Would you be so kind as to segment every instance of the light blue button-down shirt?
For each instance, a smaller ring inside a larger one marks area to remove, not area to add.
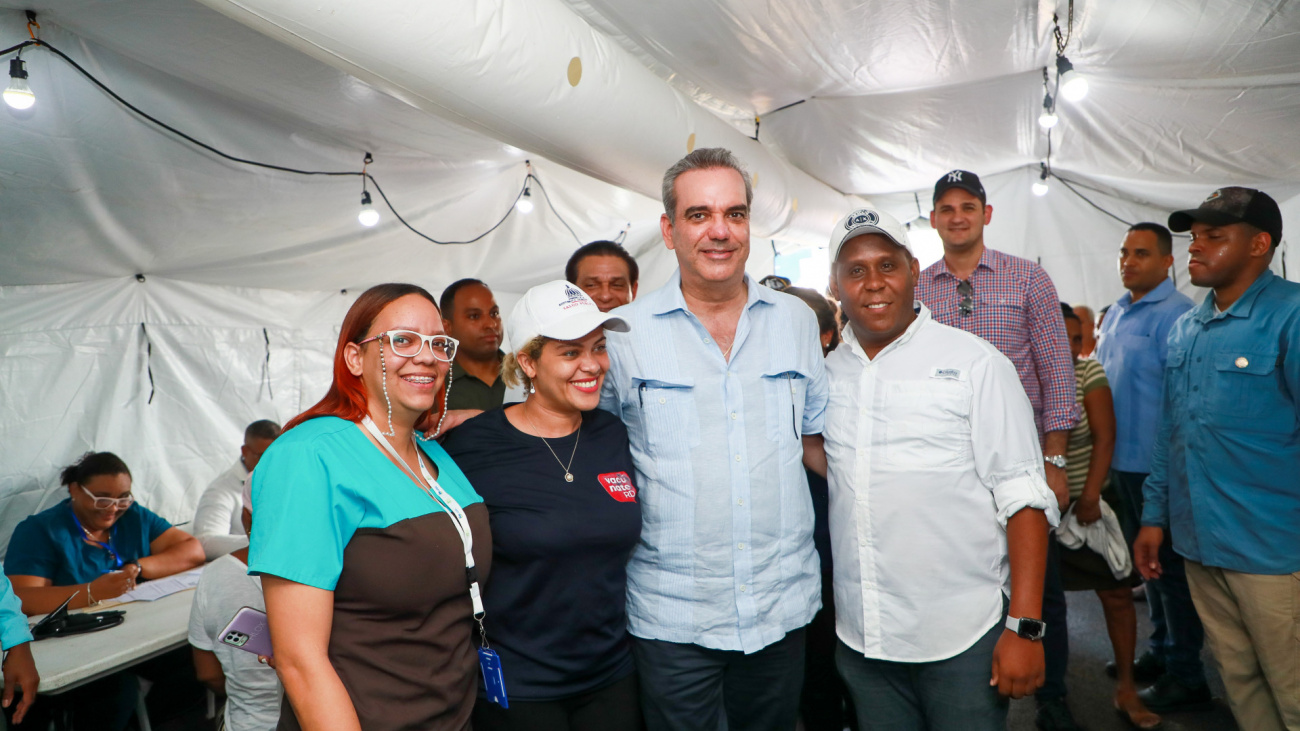
[[[1300,412],[1300,286],[1265,271],[1226,312],[1215,315],[1213,294],[1177,322],[1171,332],[1164,384],[1162,424],[1144,491],[1143,525],[1169,528],[1175,551],[1192,561],[1244,573],[1278,575],[1300,571]]]
[[[828,390],[815,316],[802,301],[759,285],[747,277],[748,298],[739,319],[730,362],[685,303],[677,273],[664,287],[614,311],[631,325],[630,333],[608,333],[611,368],[605,380],[601,407],[621,417],[628,429],[643,516],[641,539],[627,566],[629,631],[636,637],[753,653],[809,623],[820,606],[820,568],[813,542],[813,511],[802,460],[801,435],[822,433]]]
[[[1106,313],[1102,323],[1095,356],[1105,369],[1113,397],[1116,421],[1116,441],[1111,467],[1124,472],[1148,473],[1155,440],[1160,424],[1160,405],[1169,331],[1180,316],[1194,306],[1191,299],[1176,290],[1171,279],[1166,279],[1134,304],[1131,293],[1125,293]]]

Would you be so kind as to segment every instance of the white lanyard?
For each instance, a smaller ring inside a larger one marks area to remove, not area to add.
[[[418,459],[420,449],[412,435],[412,443],[416,445],[417,459],[421,472],[428,485],[420,484],[418,479],[414,481],[428,495],[446,511],[461,539],[464,549],[466,572],[474,615],[479,624],[481,634],[483,634],[482,620],[484,611],[472,549],[473,541],[470,525],[459,503],[446,492],[430,474],[422,460]],[[387,452],[413,477],[414,472],[386,438],[368,415],[363,419],[362,424]]]

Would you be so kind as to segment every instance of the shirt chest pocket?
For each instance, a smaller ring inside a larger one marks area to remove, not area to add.
[[[888,384],[885,393],[885,413],[889,414],[889,421],[884,424],[884,460],[895,467],[907,469],[953,467],[962,465],[971,459],[970,386],[964,381],[932,378],[927,380]]]
[[[1278,355],[1276,350],[1249,351],[1237,350],[1223,350],[1213,355],[1213,367],[1206,385],[1214,390],[1207,395],[1211,413],[1218,420],[1231,422],[1236,426],[1251,430],[1270,431],[1292,428],[1295,417],[1291,410],[1279,406],[1288,402],[1276,371]]]
[[[763,383],[766,408],[766,435],[769,440],[779,443],[783,440],[799,440],[802,434],[802,420],[807,394],[809,375],[797,367],[763,374]]]
[[[678,456],[686,454],[700,443],[700,433],[694,379],[678,377],[638,376],[633,379],[636,390],[638,408],[647,443],[657,456]]]

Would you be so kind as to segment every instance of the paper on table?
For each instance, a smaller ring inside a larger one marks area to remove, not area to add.
[[[136,588],[112,599],[108,599],[101,602],[101,606],[121,604],[136,601],[152,601],[196,587],[204,567],[200,567],[186,572],[138,584]]]

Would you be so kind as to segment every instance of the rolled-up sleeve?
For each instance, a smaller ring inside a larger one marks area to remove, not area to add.
[[[1058,525],[1060,516],[1057,500],[1045,480],[1042,467],[1043,462],[1031,405],[1012,363],[1000,354],[991,354],[987,362],[972,370],[971,436],[976,471],[984,485],[992,492],[999,522],[1003,527],[1011,516],[1025,508],[1043,510],[1051,527]]]

